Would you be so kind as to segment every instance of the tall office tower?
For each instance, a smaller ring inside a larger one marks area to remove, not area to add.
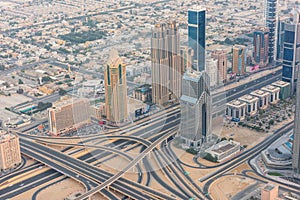
[[[59,135],[69,131],[84,124],[89,123],[90,119],[90,114],[89,112],[90,108],[89,101],[86,99],[70,99],[68,100],[62,101],[57,103],[51,108],[48,109],[48,117],[49,123],[50,133],[54,135]]]
[[[299,65],[300,61],[300,10],[296,10],[294,9],[291,14],[291,15],[290,19],[286,20],[284,26],[284,32],[283,61],[282,76],[282,80],[286,82],[289,82],[291,87],[291,91],[293,94],[295,90],[295,86],[297,79],[297,65]]]
[[[292,166],[294,174],[296,177],[300,178],[300,81],[297,82],[296,95],[295,116],[294,119],[294,132],[293,149],[293,153]],[[298,70],[297,77],[299,81],[300,79],[300,70]]]
[[[152,34],[151,43],[152,82],[152,99],[153,103],[161,105],[165,105],[170,99],[179,99],[181,95],[181,87],[182,69],[180,53],[179,42],[179,33],[178,28],[175,21],[165,24],[157,24]]]
[[[213,51],[211,55],[212,58],[217,59],[217,65],[218,71],[217,80],[217,84],[219,85],[226,82],[227,80],[227,54],[224,50],[218,49],[214,51]]]
[[[105,86],[105,111],[108,122],[109,121],[112,123],[117,123],[126,121],[128,117],[127,102],[128,104],[127,98],[127,94],[126,71],[126,66],[122,63],[122,59],[119,56],[117,51],[113,50],[110,55],[109,59],[105,68],[104,78]]]
[[[269,60],[268,54],[269,52],[269,43],[268,45],[269,39],[269,32],[267,28],[261,28],[261,29],[254,31],[253,42],[253,56],[255,63],[260,65],[261,66],[265,66],[268,64]]]
[[[182,95],[180,99],[181,107],[181,114],[180,135],[185,141],[186,145],[192,147],[200,147],[203,143],[207,141],[211,133],[211,123],[212,119],[211,112],[211,98],[209,88],[209,77],[204,71],[202,72],[189,70],[184,74],[182,84]]]
[[[281,16],[279,19],[278,17],[277,28],[278,26],[277,31],[277,41],[276,56],[276,60],[278,61],[282,61],[283,57],[284,37],[284,26],[285,22],[287,19],[286,17],[282,18]]]
[[[246,67],[246,47],[242,45],[234,45],[232,50],[233,52],[232,65],[232,69],[233,73],[237,74],[238,75],[243,75],[245,73]]]
[[[186,72],[184,71],[191,69],[193,64],[193,59],[194,53],[193,49],[192,49],[187,46],[183,46],[182,48],[181,46],[180,53],[182,68],[182,72]]]
[[[194,51],[194,58],[196,61],[196,66],[193,66],[194,70],[201,71],[205,70],[205,49],[206,41],[205,43],[206,37],[206,8],[196,7],[188,10],[188,41],[189,47],[193,49]]]
[[[19,142],[19,138],[17,135],[1,130],[0,133],[0,171],[6,170],[15,167],[19,164],[21,163],[21,155]]]
[[[277,32],[277,27],[278,9],[278,0],[265,0],[265,25],[269,30],[269,55],[269,63],[273,63],[275,59],[276,54],[276,50],[277,44],[276,46],[277,38],[276,40]]]
[[[209,77],[209,85],[210,87],[214,87],[217,86],[218,80],[218,60],[213,58],[209,55],[208,57],[207,55],[206,63],[206,67],[205,71]]]

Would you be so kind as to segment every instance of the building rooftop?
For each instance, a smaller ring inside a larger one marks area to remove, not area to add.
[[[245,95],[239,98],[238,99],[245,102],[250,102],[257,101],[260,99],[258,97],[247,94],[248,95]]]
[[[276,187],[273,185],[268,184],[268,185],[265,186],[264,189],[265,190],[271,191],[272,190]]]
[[[212,152],[214,152],[220,154],[225,152],[233,148],[233,147],[237,147],[236,146],[241,144],[239,143],[234,141],[230,141],[224,140],[225,141],[220,141],[222,142],[218,143],[210,148]]]
[[[273,83],[272,84],[272,85],[280,87],[285,87],[290,85],[290,83],[279,80],[280,81],[277,81]]]
[[[269,92],[273,92],[281,90],[279,89],[281,88],[272,85],[268,85],[266,86],[261,88],[261,90],[268,91]]]
[[[246,106],[246,103],[238,100],[234,100],[232,101],[227,103],[227,105],[233,107],[237,107]]]
[[[260,90],[256,90],[250,93],[250,94],[255,96],[262,97],[269,95],[269,93],[265,91]]]

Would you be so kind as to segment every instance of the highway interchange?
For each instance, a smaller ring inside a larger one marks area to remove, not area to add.
[[[199,182],[205,182],[203,189],[190,177],[185,174],[184,165],[173,151],[170,144],[177,132],[180,121],[180,107],[176,104],[164,110],[136,121],[136,122],[125,127],[109,130],[105,134],[67,137],[46,137],[29,135],[20,133],[21,150],[23,154],[51,168],[25,180],[20,184],[15,184],[9,187],[0,189],[0,199],[6,199],[11,198],[39,185],[46,183],[59,177],[64,180],[67,176],[81,183],[86,188],[86,193],[75,199],[85,199],[95,193],[100,192],[102,196],[111,199],[119,199],[115,192],[121,193],[126,197],[134,199],[210,199],[209,190],[210,185],[218,178],[224,175],[243,163],[247,163],[250,159],[283,134],[292,128],[291,124],[278,130],[277,133],[271,136],[264,141],[253,148],[245,152],[234,159],[221,164],[215,167],[216,171],[202,178]],[[275,74],[271,74],[255,80],[227,91],[226,93],[214,95],[213,99],[214,103],[214,114],[218,113],[220,107],[221,97],[225,95],[228,101],[250,92],[279,79],[281,70],[278,70]],[[128,163],[123,169],[114,174],[97,167],[118,156],[126,159]],[[31,172],[40,168],[43,165],[35,163],[0,179],[4,182],[21,172]],[[163,193],[153,189],[149,186],[152,180],[156,180],[168,193]],[[124,175],[129,169],[137,172],[136,180],[134,181],[124,177]],[[138,148],[140,153],[134,158],[126,153]],[[64,147],[64,151],[59,151],[49,147],[46,145],[55,145]],[[153,158],[159,167],[157,169],[153,164]],[[199,166],[199,170],[207,168],[211,168],[206,166]],[[164,174],[164,177],[159,176],[157,171]],[[165,182],[166,178],[174,187]],[[79,153],[80,157],[73,156]],[[300,189],[293,186],[295,190]],[[84,150],[86,147],[89,151]],[[288,186],[283,184],[282,187]],[[34,198],[38,195],[35,193]]]

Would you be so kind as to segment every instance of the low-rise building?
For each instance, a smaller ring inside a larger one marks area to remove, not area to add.
[[[244,120],[246,114],[246,110],[247,104],[244,102],[238,100],[234,100],[232,101],[227,103],[226,106],[226,116],[232,119],[238,120]]]
[[[75,129],[80,126],[84,124],[89,123],[90,119],[90,108],[89,101],[86,99],[70,99],[53,106],[52,108],[48,109],[49,125],[50,130],[50,134],[58,135],[69,131]]]
[[[146,84],[144,85],[143,85],[137,88],[133,91],[133,97],[138,100],[145,102],[151,102],[152,100],[152,89],[151,85]]]
[[[104,115],[105,117],[105,104],[101,102],[100,104],[91,106],[90,108],[90,112],[91,116],[92,117],[98,120],[102,120],[103,118]]]
[[[285,99],[289,97],[290,97],[290,83],[279,80],[280,81],[277,81],[273,83],[272,84],[272,85],[280,88],[279,97],[281,99]]]
[[[19,137],[15,134],[9,133],[5,131],[1,130],[0,131],[0,171],[7,170],[13,168],[17,166],[21,163],[21,154],[20,150]]]
[[[261,88],[262,91],[265,91],[270,93],[269,99],[269,103],[272,104],[277,104],[280,99],[279,98],[280,88],[272,85],[268,85],[266,86]]]
[[[259,98],[251,95],[245,95],[237,99],[239,100],[246,103],[247,104],[246,113],[251,116],[255,115],[257,113],[258,107]]]
[[[250,93],[253,96],[255,96],[259,98],[259,105],[258,103],[259,109],[263,109],[263,110],[267,108],[269,104],[269,96],[270,96],[269,92],[264,91],[260,90],[256,90]]]
[[[230,141],[224,140],[207,149],[205,152],[210,154],[214,157],[216,157],[218,162],[220,162],[240,152],[240,143],[237,142],[232,140]]]

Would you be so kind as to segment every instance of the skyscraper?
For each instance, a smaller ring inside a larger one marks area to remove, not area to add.
[[[206,37],[206,8],[196,7],[188,10],[188,41],[189,47],[193,49],[194,51],[194,58],[196,61],[196,66],[194,66],[194,69],[198,71],[203,71],[205,68],[205,47],[206,41],[205,43]]]
[[[269,32],[267,28],[261,28],[261,29],[254,31],[253,42],[253,56],[255,63],[260,65],[261,66],[265,66],[268,64],[269,60],[268,54],[269,52]]]
[[[233,73],[237,74],[238,75],[243,75],[245,73],[246,67],[246,47],[242,45],[234,45],[232,50],[233,52],[232,69]]]
[[[126,71],[126,66],[122,62],[121,58],[118,56],[118,52],[115,50],[113,50],[108,60],[107,64],[105,68],[104,78],[105,84],[105,111],[107,120],[113,123],[125,122],[128,116],[127,105],[127,94]]]
[[[193,59],[194,53],[193,49],[192,49],[187,46],[183,46],[182,48],[181,46],[180,53],[182,68],[182,72],[186,72],[185,71],[192,68],[193,63]]]
[[[278,0],[265,0],[265,25],[269,30],[269,54],[268,52],[269,58],[269,63],[273,63],[276,55],[276,50],[277,44],[276,46],[277,38],[276,40],[277,32],[277,27],[278,9]]]
[[[299,65],[300,61],[300,11],[298,10],[293,10],[290,19],[286,20],[284,23],[284,33],[283,54],[283,61],[282,76],[282,80],[286,82],[289,82],[291,87],[291,91],[293,94],[295,90],[295,86],[297,79],[297,69],[298,71],[297,65]]]
[[[297,82],[296,97],[296,104],[294,122],[294,132],[293,149],[293,153],[292,168],[295,176],[299,178],[300,178],[300,81]],[[300,79],[300,70],[298,70],[298,74],[297,75],[299,81]]]
[[[284,26],[285,22],[287,19],[286,17],[282,18],[280,18],[282,17],[278,18],[277,27],[277,41],[276,45],[277,43],[276,54],[276,60],[278,61],[282,61],[283,57],[283,53],[284,39]]]
[[[214,51],[213,51],[211,55],[212,58],[217,59],[217,66],[218,70],[217,79],[217,84],[219,85],[226,82],[227,78],[227,54],[224,50],[218,49]]]
[[[179,99],[181,95],[181,86],[182,68],[180,54],[179,39],[179,35],[178,28],[175,21],[165,24],[157,24],[152,34],[151,43],[152,82],[152,101],[156,104],[163,105],[171,99]]]
[[[206,142],[211,133],[211,98],[209,88],[209,79],[208,75],[204,72],[194,71],[189,70],[183,75],[182,88],[182,95],[180,99],[181,109],[181,114],[180,135],[185,141],[186,145],[192,147],[199,147],[205,142]]]

